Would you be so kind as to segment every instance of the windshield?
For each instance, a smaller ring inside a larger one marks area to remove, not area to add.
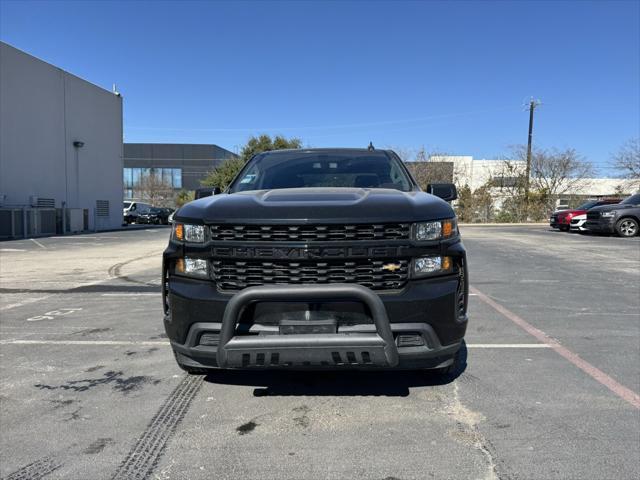
[[[296,151],[276,152],[259,155],[249,162],[228,190],[232,193],[251,190],[323,187],[342,188],[384,188],[408,191],[412,190],[412,183],[398,160],[381,151],[364,152],[360,151],[334,152],[310,151]]]
[[[625,204],[636,205],[640,204],[640,194],[636,194],[627,198],[621,202],[619,203],[621,204]]]
[[[581,210],[587,210],[597,205],[599,203],[596,201],[590,201],[581,205],[576,209]]]
[[[123,202],[123,208],[126,209],[130,207],[131,203],[132,202]]]

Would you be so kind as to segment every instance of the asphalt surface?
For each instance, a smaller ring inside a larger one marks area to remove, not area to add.
[[[162,327],[159,291],[160,257],[169,233],[165,228],[0,243],[0,477],[12,479],[236,478],[259,479],[355,478],[378,479],[640,479],[640,261],[640,238],[592,237],[556,232],[544,227],[506,227],[474,226],[462,228],[468,253],[472,288],[466,370],[448,382],[426,373],[218,373],[204,377],[185,375],[175,364]]]

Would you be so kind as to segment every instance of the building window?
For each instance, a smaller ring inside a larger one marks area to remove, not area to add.
[[[518,177],[499,176],[492,178],[491,182],[491,186],[494,187],[505,188],[509,188],[516,187],[520,178]]]
[[[123,186],[125,190],[128,190],[138,188],[142,182],[152,176],[155,182],[163,184],[174,189],[182,189],[182,168],[123,168]]]
[[[128,168],[124,168],[123,171],[123,185],[125,189],[130,188],[132,188],[132,170],[134,169]]]
[[[172,169],[170,168],[164,168],[162,169],[158,169],[159,172],[161,176],[162,183],[173,186],[172,177]]]
[[[131,187],[133,188],[139,186],[140,182],[141,174],[141,169],[139,168],[133,168],[132,171],[132,182]]]
[[[172,179],[173,187],[179,189],[183,188],[182,187],[182,169],[172,169]]]

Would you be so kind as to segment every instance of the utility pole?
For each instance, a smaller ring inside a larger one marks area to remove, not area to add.
[[[528,139],[526,161],[525,186],[525,222],[528,218],[529,202],[530,179],[532,148],[533,126],[534,112],[535,108],[540,105],[540,102],[531,98],[529,105],[529,120]]]

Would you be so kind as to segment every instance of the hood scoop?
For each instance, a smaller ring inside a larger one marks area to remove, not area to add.
[[[343,189],[330,189],[324,188],[320,189],[306,188],[302,189],[287,189],[269,190],[260,195],[260,201],[265,204],[297,203],[302,204],[306,203],[325,204],[331,204],[338,203],[344,205],[348,205],[357,203],[368,197],[368,192],[362,189],[351,189],[347,190]]]

